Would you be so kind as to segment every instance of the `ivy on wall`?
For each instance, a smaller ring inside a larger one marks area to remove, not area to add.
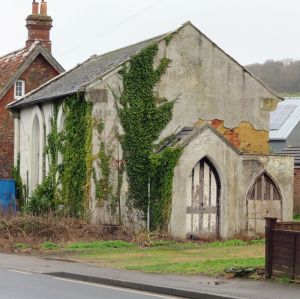
[[[167,57],[163,57],[160,61],[158,67],[154,70],[153,62],[158,50],[158,44],[153,44],[140,52],[131,59],[128,64],[124,66],[120,72],[123,82],[123,91],[119,100],[120,107],[118,109],[119,116],[124,132],[121,141],[128,180],[128,201],[135,208],[141,211],[145,218],[147,214],[148,202],[148,185],[150,176],[155,176],[159,174],[167,175],[167,179],[155,180],[152,191],[154,187],[159,189],[154,195],[155,201],[152,206],[151,213],[157,215],[152,217],[155,219],[152,227],[163,226],[158,222],[163,222],[164,214],[170,214],[165,211],[171,209],[165,206],[169,204],[169,189],[173,176],[173,170],[177,161],[177,154],[173,157],[168,151],[153,159],[154,142],[158,139],[161,132],[171,120],[174,101],[168,101],[158,98],[154,92],[154,88],[165,72],[171,61]],[[163,172],[162,167],[167,167],[167,173]],[[160,195],[164,196],[163,200]]]
[[[151,154],[151,165],[152,167],[150,183],[151,181],[151,189],[150,212],[151,210],[150,225],[151,229],[167,230],[170,219],[171,213],[173,182],[174,169],[177,164],[182,152],[182,148],[174,148],[170,147],[165,149],[161,152],[156,154]]]
[[[108,154],[104,141],[100,141],[100,147],[99,152],[96,158],[98,159],[97,163],[100,170],[100,177],[98,180],[95,169],[93,172],[93,178],[95,185],[95,190],[97,205],[100,207],[102,207],[106,201],[110,201],[113,195],[113,188],[111,184],[111,180],[110,176],[111,172],[110,170],[112,157],[110,151]],[[95,124],[94,126],[98,132],[100,139],[100,136],[104,130],[104,123],[102,119],[98,119],[100,120],[95,120]]]
[[[79,94],[70,96],[65,99],[64,106],[65,111],[64,134],[62,150],[63,162],[63,168],[61,176],[62,190],[62,200],[68,215],[79,218],[81,217],[85,217],[87,210],[85,197],[86,193],[87,183],[91,178],[87,176],[90,171],[88,165],[90,162],[87,155],[91,155],[91,119],[92,103],[86,102],[83,94],[79,93]]]
[[[101,135],[104,129],[104,124],[102,120],[96,121],[92,115],[92,103],[86,101],[82,92],[64,99],[64,109],[65,119],[63,132],[58,133],[57,126],[58,105],[55,108],[54,115],[51,121],[51,131],[47,138],[47,146],[45,152],[49,158],[49,171],[42,185],[37,188],[37,192],[41,197],[41,191],[48,192],[50,197],[50,207],[55,209],[58,205],[63,204],[65,213],[74,217],[87,217],[89,209],[89,200],[91,189],[91,178],[94,182],[97,204],[100,208],[106,202],[110,203],[111,211],[115,212],[119,203],[119,216],[121,220],[120,198],[123,174],[125,169],[128,180],[128,188],[127,201],[129,205],[139,210],[146,218],[149,201],[148,185],[150,181],[151,223],[151,229],[166,229],[170,218],[173,179],[174,169],[181,154],[181,148],[167,148],[159,153],[155,153],[155,142],[172,117],[174,102],[159,98],[154,91],[156,85],[166,71],[171,61],[167,57],[163,57],[156,68],[152,65],[158,50],[158,44],[153,44],[132,57],[129,62],[122,67],[120,74],[123,81],[123,90],[117,106],[119,119],[125,133],[119,137],[123,152],[123,159],[125,163],[118,161],[118,175],[116,189],[112,186],[111,169],[113,160],[111,152],[107,148],[106,140],[101,140]],[[100,148],[98,155],[93,155],[92,148],[93,129],[98,131],[100,142]],[[100,170],[98,178],[93,166],[96,159]],[[58,155],[60,151],[62,155],[62,163],[58,166]]]

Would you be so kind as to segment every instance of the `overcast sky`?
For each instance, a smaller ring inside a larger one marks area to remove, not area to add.
[[[244,65],[256,62],[263,62],[268,59],[300,58],[300,0],[295,0],[48,0],[48,12],[54,20],[51,36],[53,48],[53,53],[56,59],[67,69],[85,60],[93,54],[99,54],[173,30],[189,20],[229,54]],[[24,28],[26,16],[31,13],[31,0],[0,0],[0,31],[1,35],[0,48],[0,56],[24,46],[28,31]]]

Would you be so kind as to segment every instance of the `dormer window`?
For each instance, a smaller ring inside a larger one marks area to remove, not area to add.
[[[15,83],[14,94],[15,99],[18,99],[24,96],[25,94],[25,81],[21,80],[17,80]]]

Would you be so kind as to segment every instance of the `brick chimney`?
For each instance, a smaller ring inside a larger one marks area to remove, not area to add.
[[[28,30],[28,39],[26,42],[26,47],[30,47],[35,41],[40,41],[47,50],[51,53],[50,31],[52,27],[52,18],[47,15],[47,1],[42,0],[41,5],[35,0],[33,0],[32,7],[32,14],[26,18],[26,26]]]

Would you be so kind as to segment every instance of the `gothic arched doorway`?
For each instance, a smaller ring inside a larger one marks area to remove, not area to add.
[[[248,232],[259,233],[263,233],[265,225],[265,217],[275,217],[280,220],[282,220],[282,197],[280,191],[275,182],[270,175],[264,172],[258,176],[249,191],[247,198],[248,227]]]
[[[220,195],[221,185],[219,176],[214,166],[207,158],[203,158],[194,167],[189,178],[189,190],[190,194],[188,195],[187,204],[186,228],[188,237],[193,238],[215,238],[219,236],[220,210]]]

